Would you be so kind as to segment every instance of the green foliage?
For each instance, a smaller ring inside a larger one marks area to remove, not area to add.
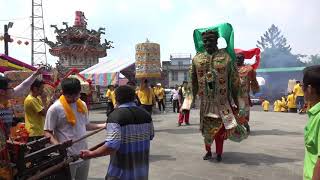
[[[272,24],[270,28],[261,36],[260,41],[257,41],[257,47],[259,47],[262,51],[260,68],[266,68],[285,67],[289,67],[304,66],[304,63],[299,59],[304,56],[302,55],[295,55],[291,53],[291,49],[290,45],[287,44],[287,40],[281,33],[281,32],[278,27],[273,24]]]
[[[259,41],[257,41],[257,48],[258,46],[261,50],[272,49],[276,49],[280,50],[284,52],[290,52],[291,50],[291,49],[290,45],[287,45],[287,40],[282,34],[281,36],[281,32],[278,27],[273,24],[272,24],[270,28],[268,28],[268,29],[262,37],[261,35],[261,40]]]
[[[316,65],[320,65],[320,54],[316,54],[314,55],[310,55],[309,57],[309,61],[306,62],[306,65],[309,66]]]

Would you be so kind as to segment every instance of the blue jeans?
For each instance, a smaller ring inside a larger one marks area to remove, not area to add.
[[[296,105],[298,110],[301,111],[299,110],[303,109],[304,105],[304,96],[297,96],[296,99]]]

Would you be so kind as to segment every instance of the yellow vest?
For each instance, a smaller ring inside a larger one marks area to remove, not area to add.
[[[114,90],[112,91],[108,89],[106,95],[107,98],[111,99],[112,102],[114,106],[116,105],[115,92]]]
[[[281,101],[280,100],[276,100],[274,104],[274,112],[280,112],[281,110]]]
[[[153,105],[154,101],[154,97],[155,99],[154,95],[153,90],[150,88],[146,89],[140,89],[137,91],[137,95],[142,105]]]
[[[164,89],[162,88],[157,88],[157,86],[154,90],[155,97],[156,95],[158,99],[161,100],[164,98]]]
[[[24,101],[25,119],[25,126],[31,137],[34,136],[43,136],[44,134],[44,125],[45,117],[40,114],[39,112],[41,112],[44,108],[41,99],[38,97],[34,97],[30,94],[31,95],[28,95]]]
[[[263,110],[265,111],[269,111],[270,104],[269,101],[265,100],[264,100],[262,104]]]
[[[304,93],[301,86],[298,84],[297,83],[294,87],[293,91],[295,96],[297,97],[298,96],[304,96]]]
[[[286,108],[287,103],[284,97],[282,97],[282,100],[280,105],[281,107],[281,112],[286,112],[287,110],[287,106]]]
[[[296,108],[296,99],[294,95],[292,94],[290,94],[287,99],[287,104],[288,108]]]

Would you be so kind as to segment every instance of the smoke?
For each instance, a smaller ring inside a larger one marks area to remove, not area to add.
[[[291,54],[291,52],[287,51],[283,51],[280,49],[265,49],[262,53],[261,59],[261,63],[260,68],[278,68],[295,67],[299,67],[304,66],[304,63],[300,61],[299,57],[300,56]]]
[[[288,94],[288,82],[290,79],[294,79],[301,80],[303,75],[303,71],[284,71],[280,72],[258,72],[257,75],[264,78],[266,82],[264,86],[260,86],[260,91],[262,95],[261,96],[273,101],[273,100],[278,99]]]
[[[260,72],[256,75],[263,77],[266,82],[265,86],[262,86],[261,91],[264,97],[266,97],[271,100],[279,99],[281,97],[287,95],[288,85],[288,80],[293,79],[301,80],[303,75],[302,70],[296,71],[289,70],[289,68],[296,67],[302,67],[306,65],[302,62],[301,62],[298,55],[294,55],[289,51],[284,50],[280,49],[275,49],[269,48],[271,49],[266,49],[262,52],[261,57],[260,69],[269,69],[269,72]],[[268,68],[282,68],[277,71],[273,71]]]

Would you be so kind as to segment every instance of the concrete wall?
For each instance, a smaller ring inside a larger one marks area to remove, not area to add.
[[[174,87],[176,85],[181,85],[184,80],[185,80],[184,77],[184,72],[186,72],[188,76],[188,77],[187,81],[188,80],[190,79],[189,75],[189,71],[185,70],[187,71],[175,71],[178,72],[178,79],[177,81],[173,81],[172,78],[172,71],[169,71],[169,87]]]
[[[171,64],[174,65],[179,65],[179,62],[182,62],[182,65],[190,65],[191,63],[191,59],[189,58],[179,58],[175,59],[171,59]]]

